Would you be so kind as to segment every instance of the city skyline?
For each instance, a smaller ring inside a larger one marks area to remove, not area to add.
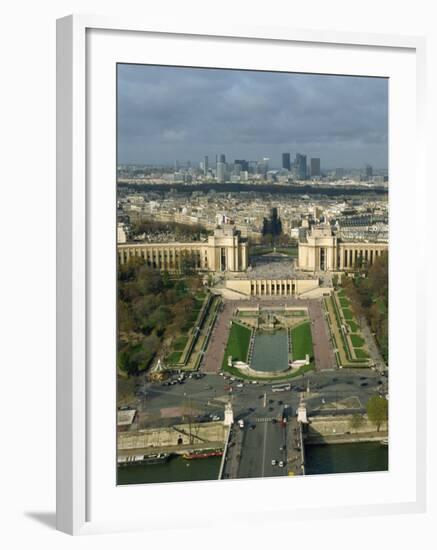
[[[215,69],[205,69],[119,64],[118,69],[118,164],[170,164],[177,161],[197,163],[207,155],[213,165],[216,156],[225,153],[229,161],[240,158],[256,160],[268,157],[272,168],[281,168],[282,153],[290,152],[293,159],[297,152],[320,159],[325,168],[343,167],[347,169],[358,168],[370,164],[377,169],[386,169],[388,156],[388,80],[379,78],[283,73]]]

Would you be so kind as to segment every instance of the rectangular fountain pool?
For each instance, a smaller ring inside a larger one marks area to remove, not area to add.
[[[252,358],[250,367],[254,370],[262,372],[266,372],[270,371],[274,372],[285,371],[288,367],[288,339],[286,330],[277,330],[272,332],[258,330],[255,335],[254,345]]]

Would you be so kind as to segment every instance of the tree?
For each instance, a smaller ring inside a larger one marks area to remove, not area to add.
[[[271,214],[270,218],[263,218],[263,226],[262,233],[263,237],[270,237],[272,245],[274,245],[276,240],[282,233],[282,223],[280,218],[278,215],[278,211],[276,207],[271,209]]]
[[[367,403],[367,412],[369,419],[372,423],[376,425],[378,432],[382,424],[388,420],[388,401],[384,397],[378,396],[372,396]]]
[[[180,266],[181,273],[185,275],[191,274],[195,271],[196,263],[195,259],[192,255],[188,254],[183,254],[181,259]]]
[[[351,418],[350,421],[350,427],[356,430],[362,426],[364,422],[364,419],[362,415],[358,413],[354,413]]]

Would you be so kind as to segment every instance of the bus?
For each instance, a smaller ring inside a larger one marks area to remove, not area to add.
[[[290,383],[286,383],[282,384],[272,385],[272,391],[275,392],[289,391],[291,388],[291,384]]]

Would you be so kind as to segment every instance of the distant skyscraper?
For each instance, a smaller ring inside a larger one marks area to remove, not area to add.
[[[321,175],[320,160],[320,158],[311,158],[310,161],[310,174],[312,177]]]
[[[269,161],[270,159],[266,157],[263,158],[263,159],[257,162],[257,173],[265,176],[267,173],[269,169]]]
[[[282,167],[285,171],[286,170],[290,171],[291,166],[290,157],[290,153],[282,153]]]
[[[365,170],[366,179],[368,180],[372,178],[373,176],[373,167],[370,165],[366,165]]]
[[[225,154],[220,154],[219,161],[220,162],[224,164],[226,163],[226,158]]]
[[[240,165],[242,171],[249,171],[249,162],[243,159],[235,159],[234,164],[236,165]]]
[[[299,179],[306,179],[307,175],[307,159],[306,155],[303,155],[299,153],[297,153],[295,158],[294,167],[295,176]]]
[[[218,182],[223,183],[225,180],[225,164],[222,162],[217,162],[217,174],[216,172],[217,180]]]
[[[204,175],[207,175],[209,169],[209,165],[208,156],[205,156],[204,159],[204,167],[203,165],[204,171]]]

